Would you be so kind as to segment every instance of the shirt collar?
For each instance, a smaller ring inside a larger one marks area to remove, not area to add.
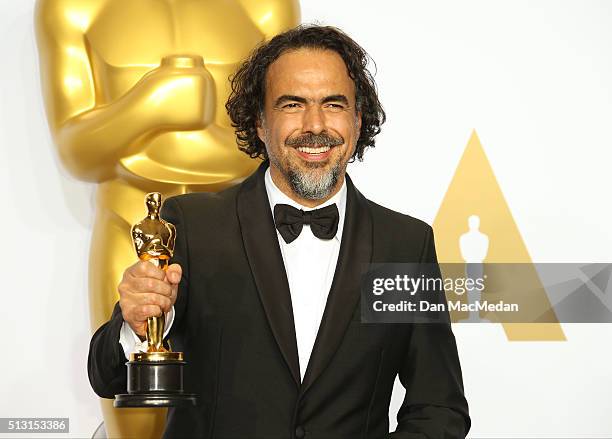
[[[306,211],[321,208],[335,203],[338,209],[339,215],[339,223],[335,238],[339,242],[341,240],[345,214],[347,193],[346,184],[346,177],[344,180],[341,188],[334,196],[320,205],[312,208],[304,206],[291,199],[278,188],[272,180],[269,166],[265,173],[265,185],[270,207],[273,213],[275,204],[287,204],[299,209]]]

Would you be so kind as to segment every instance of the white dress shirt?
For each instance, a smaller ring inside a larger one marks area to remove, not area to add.
[[[317,335],[335,272],[340,246],[346,207],[346,182],[344,181],[340,190],[330,199],[315,208],[303,206],[289,198],[273,182],[268,168],[265,174],[265,186],[272,212],[276,204],[287,204],[305,211],[321,208],[336,203],[339,214],[339,225],[335,237],[329,240],[320,239],[314,236],[309,225],[305,225],[298,238],[287,245],[277,229],[277,237],[281,252],[288,281],[293,311],[301,378],[303,379]],[[131,352],[146,351],[147,341],[141,341],[125,321],[120,332],[120,342],[128,359]],[[171,328],[174,317],[174,307],[166,316],[165,338]]]

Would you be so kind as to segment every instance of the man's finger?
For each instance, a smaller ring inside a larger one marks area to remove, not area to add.
[[[156,305],[160,308],[166,311],[170,309],[172,305],[171,300],[169,297],[157,294],[150,293],[140,295],[138,300],[142,307],[143,306],[152,305]]]
[[[170,297],[172,293],[171,284],[164,281],[152,278],[135,278],[131,281],[133,286],[132,290],[135,294],[150,293],[154,293],[165,296]]]
[[[178,292],[178,286],[177,284],[173,284],[172,287],[170,299],[173,306],[176,301]]]
[[[142,322],[146,321],[148,317],[161,316],[162,312],[161,308],[157,305],[144,305],[146,306],[139,307],[136,313],[137,315],[137,320],[142,321]]]
[[[143,277],[154,278],[160,280],[164,280],[165,274],[163,270],[155,265],[155,263],[150,261],[139,261],[128,269],[128,271],[132,276],[137,277]]]
[[[182,269],[180,265],[175,263],[176,264],[172,264],[167,268],[166,273],[166,279],[173,284],[177,284],[180,282],[182,275]]]

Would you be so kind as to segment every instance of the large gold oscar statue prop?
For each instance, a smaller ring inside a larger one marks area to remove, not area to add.
[[[97,183],[96,210],[89,265],[91,327],[95,330],[108,319],[118,298],[117,288],[122,272],[135,260],[130,237],[130,226],[140,219],[142,200],[146,193],[158,191],[166,197],[187,192],[218,190],[238,182],[253,171],[258,163],[237,150],[233,131],[223,106],[229,91],[228,77],[256,44],[299,23],[299,3],[295,0],[38,0],[35,15],[42,83],[49,125],[62,162],[76,178]],[[154,438],[161,435],[165,418],[165,409],[113,409],[112,400],[101,400],[108,437]]]

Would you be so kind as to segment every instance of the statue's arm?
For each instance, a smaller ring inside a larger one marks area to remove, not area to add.
[[[109,104],[99,105],[96,101],[96,89],[86,41],[86,33],[103,1],[77,0],[39,0],[36,7],[35,20],[43,90],[49,123],[61,159],[65,165],[76,177],[90,181],[104,181],[113,177],[119,159],[137,153],[147,142],[147,137],[157,132],[179,129],[198,129],[204,125],[202,96],[206,79],[201,72],[180,72],[156,69],[148,73],[125,94]]]
[[[112,174],[118,158],[124,154],[127,145],[144,131],[141,123],[128,124],[138,106],[138,96],[132,94],[100,109],[96,103],[96,90],[85,37],[88,26],[96,14],[96,5],[90,1],[38,0],[35,14],[36,34],[38,44],[42,85],[49,125],[63,163],[76,176],[85,180],[98,181],[108,179]]]
[[[168,243],[168,247],[171,249],[172,253],[174,252],[176,241],[176,227],[171,223],[166,222],[167,225],[170,232],[170,238]]]

